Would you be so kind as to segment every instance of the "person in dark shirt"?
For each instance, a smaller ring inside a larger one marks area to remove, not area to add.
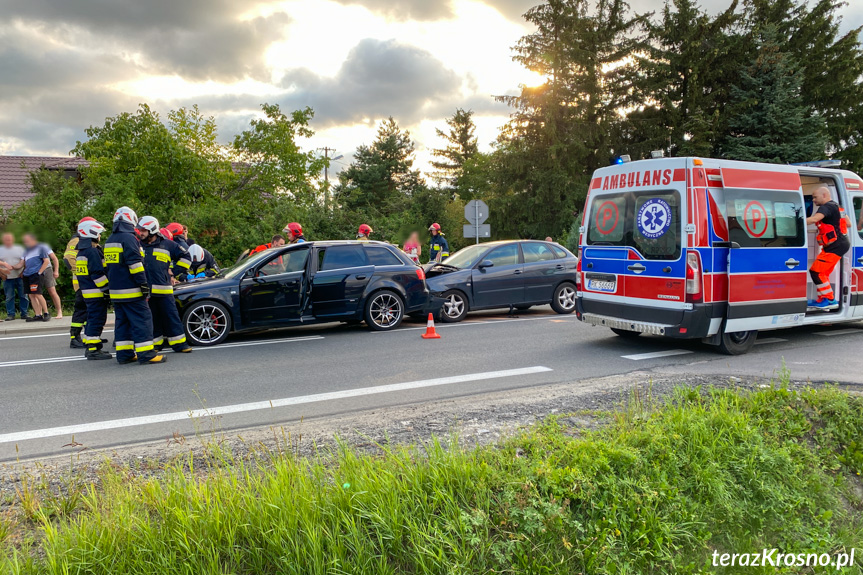
[[[813,192],[813,202],[816,207],[815,213],[807,219],[807,224],[816,224],[818,231],[816,238],[821,247],[821,251],[809,270],[818,295],[817,299],[808,302],[808,306],[826,310],[835,309],[839,307],[829,278],[836,265],[840,262],[842,257],[850,248],[850,242],[847,235],[847,230],[849,223],[842,209],[836,202],[832,201],[831,194],[827,187],[820,187]]]

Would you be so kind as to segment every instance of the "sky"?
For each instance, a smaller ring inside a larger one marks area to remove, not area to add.
[[[417,145],[417,168],[428,170],[431,150],[444,145],[435,132],[458,107],[474,110],[481,149],[487,149],[508,117],[509,107],[494,101],[493,95],[516,94],[520,85],[537,85],[543,79],[511,61],[511,47],[531,30],[520,16],[538,0],[164,0],[0,0],[0,155],[66,155],[89,125],[101,125],[106,117],[136,109],[143,101],[165,116],[170,109],[197,104],[204,114],[215,116],[222,140],[228,142],[260,112],[260,103],[278,103],[285,112],[309,106],[315,110],[314,137],[303,143],[306,149],[333,148],[344,158],[333,162],[334,173],[349,162],[356,146],[372,142],[379,121],[391,115],[410,132]],[[844,30],[863,25],[863,1],[853,0],[842,10]],[[661,10],[661,0],[630,0],[636,11]],[[703,0],[709,12],[724,8],[729,0]]]

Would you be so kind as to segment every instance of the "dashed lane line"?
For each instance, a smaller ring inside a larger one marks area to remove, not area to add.
[[[535,374],[552,371],[552,369],[541,366],[486,372],[370,387],[264,401],[145,416],[111,420],[11,433],[0,435],[0,444],[7,443],[107,430],[206,417],[210,417],[299,405],[308,403],[328,401],[461,383]]]
[[[276,344],[281,343],[290,343],[317,340],[322,340],[325,336],[304,336],[302,337],[258,341],[252,342],[241,342],[225,344],[209,347],[195,347],[195,352],[229,348]],[[0,362],[0,368],[9,367],[14,367],[45,364],[70,362],[87,360],[82,356],[66,356],[64,357],[45,358],[37,359]],[[164,350],[164,352],[168,352],[173,350]]]
[[[846,329],[830,331],[820,332],[815,332],[814,335],[830,337],[831,336],[847,335],[854,334],[858,334],[863,333],[863,330],[859,329],[849,328],[851,329]]]
[[[651,352],[638,354],[624,355],[620,357],[636,361],[658,358],[672,356],[689,354],[694,353],[693,351],[680,349],[672,349],[663,351]]]

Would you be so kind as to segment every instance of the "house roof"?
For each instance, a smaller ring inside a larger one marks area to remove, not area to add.
[[[0,156],[0,208],[7,210],[14,207],[28,199],[33,195],[30,188],[29,173],[43,167],[54,170],[76,170],[80,167],[90,165],[83,158],[73,157],[14,156]]]

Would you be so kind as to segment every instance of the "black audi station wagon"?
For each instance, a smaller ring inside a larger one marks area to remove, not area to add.
[[[443,301],[431,296],[425,282],[425,273],[397,248],[383,242],[315,241],[269,249],[255,254],[213,278],[175,286],[175,298],[190,344],[201,346],[220,344],[233,332],[341,321],[363,321],[374,330],[384,331],[398,328],[405,315],[438,314]]]

